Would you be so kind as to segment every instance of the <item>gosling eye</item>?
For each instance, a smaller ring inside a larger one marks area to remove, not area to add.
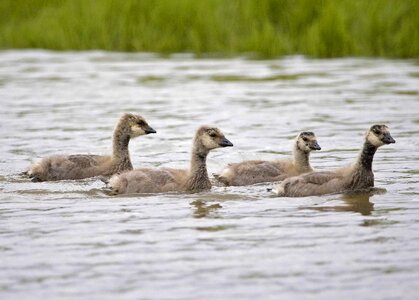
[[[209,135],[211,137],[216,137],[216,133],[214,132],[210,132]]]
[[[308,140],[309,139],[305,137],[301,138],[303,139],[303,141],[307,142]]]
[[[381,134],[381,131],[378,129],[373,129],[373,132],[378,135],[379,134]]]
[[[145,122],[143,121],[138,121],[137,124],[142,127],[143,126],[145,125]]]

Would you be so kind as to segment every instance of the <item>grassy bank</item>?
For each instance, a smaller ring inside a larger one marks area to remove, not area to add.
[[[261,57],[270,57],[292,54],[301,54],[318,57],[362,56],[419,57],[419,0],[249,0],[1,0],[0,5],[0,48],[42,48],[58,50],[78,50],[99,49],[119,51],[147,51],[163,53],[183,52],[206,53],[218,53],[222,55],[234,55],[247,52],[255,53]]]

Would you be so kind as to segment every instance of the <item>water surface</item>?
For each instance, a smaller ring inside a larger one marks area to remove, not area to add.
[[[0,51],[0,265],[0,298],[6,299],[256,299],[416,299],[419,295],[419,139],[419,62],[412,60],[354,59],[315,60],[296,56],[275,60],[250,61],[243,59],[195,59],[187,55],[160,58],[151,54],[131,54],[96,52]],[[377,190],[369,193],[288,199],[273,197],[266,190],[271,184],[228,188],[216,186],[209,193],[142,195],[110,197],[104,192],[102,182],[96,179],[43,183],[33,183],[17,175],[39,158],[56,153],[110,153],[112,130],[119,116],[126,111],[142,114],[159,133],[137,138],[130,143],[133,166],[188,167],[193,132],[200,124],[213,124],[222,129],[235,146],[227,149],[217,149],[208,156],[209,173],[220,171],[227,163],[250,159],[289,158],[294,137],[302,130],[314,131],[323,150],[312,154],[312,165],[320,170],[349,164],[356,156],[367,128],[376,123],[387,123],[397,143],[378,150],[374,163]]]

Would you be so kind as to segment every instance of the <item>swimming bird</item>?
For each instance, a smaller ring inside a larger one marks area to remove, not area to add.
[[[279,196],[292,197],[298,197],[336,193],[347,191],[352,191],[366,189],[374,186],[374,176],[372,168],[373,157],[378,148],[384,145],[395,143],[395,141],[391,135],[386,125],[374,125],[367,131],[363,146],[355,162],[349,166],[330,171],[317,171],[286,179],[281,183],[277,185],[273,192]]]
[[[286,178],[313,171],[313,170],[309,162],[309,155],[312,150],[321,150],[314,132],[301,132],[296,138],[295,140],[292,159],[268,161],[260,160],[252,160],[229,164],[226,168],[223,169],[219,175],[214,175],[215,178],[227,186],[241,186],[254,184],[264,182],[271,182],[284,180]]]
[[[143,117],[129,113],[125,113],[120,119],[116,126],[113,135],[113,153],[109,156],[84,154],[68,155],[54,155],[43,159],[31,165],[27,174],[34,181],[50,181],[63,180],[80,179],[98,176],[109,176],[121,172],[134,169],[133,168],[130,158],[128,146],[131,138],[157,132],[151,128]]]
[[[207,156],[211,150],[222,147],[229,147],[233,145],[218,128],[203,126],[197,130],[194,138],[190,166],[188,170],[184,169],[162,168],[140,168],[117,175],[112,176],[108,184],[112,191],[112,194],[143,193],[158,193],[176,191],[183,191],[196,192],[211,189],[211,183],[208,176],[206,164],[206,160]]]

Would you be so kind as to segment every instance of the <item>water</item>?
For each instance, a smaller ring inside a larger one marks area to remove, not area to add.
[[[417,299],[419,295],[419,156],[419,77],[418,62],[413,60],[355,59],[315,60],[296,56],[277,60],[253,61],[242,59],[194,59],[186,54],[163,58],[148,54],[130,54],[95,52],[59,53],[40,51],[0,51],[0,148],[0,293],[1,299],[252,299]],[[201,124],[213,124],[222,129],[235,147],[213,151],[208,158],[209,173],[218,172],[226,163],[258,158],[269,159],[289,157],[294,136],[302,130],[315,131],[322,150],[312,154],[312,165],[320,170],[349,164],[356,156],[367,128],[375,123],[387,123],[397,143],[378,150],[374,163],[377,191],[368,194],[336,195],[290,199],[273,197],[266,190],[271,184],[231,188],[215,187],[209,192],[194,194],[170,194],[110,197],[104,192],[102,183],[97,179],[43,183],[33,183],[17,175],[39,158],[56,153],[110,153],[112,130],[119,116],[126,111],[140,113],[159,133],[132,140],[130,148],[134,166],[150,166],[187,167],[194,130]]]

